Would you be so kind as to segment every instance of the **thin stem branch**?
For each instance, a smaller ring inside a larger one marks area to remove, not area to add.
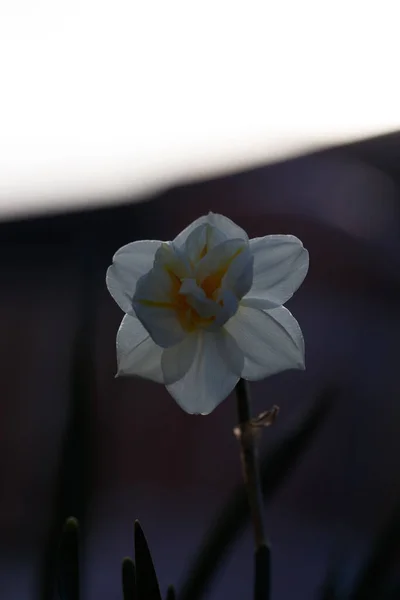
[[[251,418],[251,406],[249,388],[246,380],[240,379],[236,387],[237,409],[240,432],[239,440],[241,445],[241,457],[244,480],[246,487],[254,533],[255,545],[256,551],[266,545],[264,529],[263,508],[263,504],[261,486],[258,462],[258,452],[253,432],[250,425]]]

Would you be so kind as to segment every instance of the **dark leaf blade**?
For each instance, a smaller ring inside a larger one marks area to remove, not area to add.
[[[79,600],[80,587],[79,574],[79,526],[78,521],[74,518],[69,518],[65,524],[61,538],[58,556],[58,590],[61,600]]]
[[[136,521],[134,531],[135,558],[136,572],[137,600],[162,600],[161,597],[158,581],[150,551],[142,529],[138,521]]]
[[[167,593],[166,600],[176,600],[176,596],[175,589],[171,584],[168,588]]]
[[[75,259],[79,270],[78,284],[80,289],[77,325],[71,355],[69,386],[69,401],[60,455],[58,463],[50,525],[47,537],[39,581],[38,600],[53,600],[56,586],[57,570],[56,560],[61,530],[68,515],[74,514],[79,520],[81,531],[81,542],[84,541],[86,515],[92,491],[93,438],[91,405],[95,380],[93,352],[93,344],[95,324],[94,308],[95,304],[95,284],[91,259],[91,245],[85,241],[74,246],[76,251]]]
[[[256,550],[255,555],[254,591],[254,600],[269,600],[270,596],[271,564],[270,566],[270,546],[264,545]]]
[[[399,502],[384,528],[378,536],[372,549],[363,567],[361,568],[351,595],[351,600],[374,600],[383,597],[383,590],[387,583],[387,579],[399,555],[400,549],[400,502]]]
[[[244,486],[240,485],[235,490],[218,515],[202,544],[192,564],[189,568],[187,577],[178,596],[179,600],[198,600],[202,597],[216,573],[225,555],[244,529],[249,519],[248,502]],[[261,484],[265,502],[269,501],[305,452],[309,447],[321,425],[325,421],[338,391],[333,387],[323,391],[311,409],[294,432],[279,443],[261,460]]]
[[[134,562],[130,557],[125,557],[122,563],[122,578],[123,596],[123,600],[137,600],[136,581],[136,575]]]

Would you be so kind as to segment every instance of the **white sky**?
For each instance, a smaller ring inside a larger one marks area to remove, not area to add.
[[[167,184],[254,165],[329,143],[356,139],[400,128],[399,39],[396,1],[340,0],[328,2],[305,0],[257,1],[205,0],[201,2],[152,0],[0,0],[0,218],[81,204],[105,202],[156,189]]]

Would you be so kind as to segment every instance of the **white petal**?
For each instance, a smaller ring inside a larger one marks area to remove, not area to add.
[[[123,311],[130,314],[133,314],[132,299],[135,292],[137,281],[145,274],[149,272],[153,265],[156,252],[160,246],[162,242],[149,240],[147,241],[137,241],[124,246],[117,251],[113,258],[113,264],[109,267],[106,277],[106,284],[111,295]]]
[[[208,277],[214,275],[225,268],[227,269],[236,257],[235,255],[246,250],[246,243],[240,239],[229,239],[216,246],[203,257],[196,267],[195,272],[196,278],[199,283],[201,283]]]
[[[174,301],[174,291],[176,294],[181,282],[176,282],[174,277],[170,275],[163,265],[158,265],[153,268],[145,275],[140,278],[137,283],[135,293],[132,300],[134,304],[141,301],[148,301],[154,303],[163,303],[172,304]]]
[[[182,279],[190,277],[192,273],[190,262],[184,252],[177,249],[169,242],[164,242],[155,254],[154,263],[154,267],[162,267],[166,267],[178,277]]]
[[[230,219],[222,215],[210,212],[207,216],[207,221],[211,226],[215,227],[225,235],[227,239],[235,238],[239,238],[247,242],[249,239],[247,234],[242,228],[237,225]]]
[[[250,239],[250,249],[254,256],[253,279],[253,285],[245,299],[248,306],[258,307],[280,306],[289,299],[302,283],[307,273],[309,264],[308,252],[303,246],[300,240],[294,236],[288,235],[272,235],[261,238]],[[260,300],[265,303],[250,302]]]
[[[235,294],[229,290],[221,290],[218,296],[218,301],[222,304],[217,304],[218,310],[216,313],[216,317],[213,324],[209,326],[208,330],[216,330],[227,322],[236,312],[238,310],[239,304],[238,300]]]
[[[132,304],[136,315],[150,335],[156,344],[164,348],[175,345],[184,339],[186,334],[180,323],[175,305],[174,292],[174,281],[162,265],[157,265],[146,275],[141,278],[138,282]]]
[[[166,386],[169,392],[184,411],[193,414],[208,414],[229,395],[235,386],[239,378],[235,371],[239,371],[239,363],[243,358],[234,340],[222,331],[217,333],[199,332],[197,339],[197,346],[195,359],[185,376],[174,384]]]
[[[198,285],[195,279],[185,279],[182,283],[179,294],[184,295],[188,304],[196,311],[199,316],[206,319],[215,316],[221,307],[214,301],[206,297],[204,290],[200,287]]]
[[[257,309],[240,306],[236,314],[225,326],[227,330],[236,340],[245,357],[245,363],[242,376],[246,379],[257,380],[288,369],[304,369],[304,342],[300,327],[295,319],[285,307],[279,307],[265,312]]]
[[[301,364],[300,369],[305,369],[305,344],[303,335],[299,323],[292,314],[286,307],[279,307],[265,311],[264,311],[286,330],[289,335],[293,340],[295,344],[299,349],[301,353]]]
[[[215,331],[227,322],[237,311],[239,304],[238,300],[235,294],[229,290],[221,290],[218,295],[217,302],[206,297],[204,290],[198,286],[195,280],[191,279],[183,280],[180,292],[185,296],[188,303],[197,313],[201,317],[205,320],[215,316],[214,322],[205,328],[208,330]]]
[[[135,375],[161,383],[165,382],[161,366],[161,359],[163,350],[155,344],[143,326],[137,318],[126,314],[123,319],[117,334],[117,349],[118,375]]]
[[[219,354],[224,357],[231,371],[241,378],[244,367],[244,355],[233,336],[223,327],[215,338]]]
[[[203,223],[198,226],[194,228],[188,236],[184,245],[183,244],[183,248],[185,252],[191,261],[195,262],[199,259],[202,252],[207,242],[207,229],[208,227],[206,223]],[[175,247],[175,241],[174,244]]]
[[[191,231],[182,248],[192,263],[192,264],[196,264],[206,252],[207,252],[214,246],[226,240],[226,238],[224,234],[215,228],[211,226],[206,222],[204,222]]]
[[[183,377],[188,371],[195,357],[197,346],[197,334],[194,333],[190,334],[180,343],[164,350],[162,354],[161,365],[164,377],[164,383],[167,385],[174,383]]]
[[[239,301],[251,289],[253,281],[253,256],[249,248],[245,247],[233,260],[230,264],[226,273],[222,281],[222,289],[227,289],[233,292]]]
[[[226,217],[216,214],[210,212],[208,215],[203,216],[196,220],[186,228],[174,239],[173,243],[178,247],[182,247],[185,243],[191,233],[200,226],[206,224],[211,225],[216,231],[208,231],[209,239],[209,248],[211,249],[225,239],[235,238],[239,238],[248,242],[248,237],[245,231]]]
[[[267,310],[275,308],[280,306],[280,304],[265,294],[260,293],[260,294],[256,296],[252,296],[252,290],[250,290],[249,294],[243,297],[240,303],[241,306],[263,310]]]
[[[158,306],[153,306],[140,303],[133,303],[137,317],[148,332],[155,343],[163,348],[167,348],[179,343],[185,338],[187,334],[180,324],[176,310],[173,308]]]
[[[208,223],[208,216],[202,216],[194,221],[188,226],[180,233],[174,238],[173,243],[174,247],[181,248],[186,248],[186,243],[188,242],[187,250],[192,250],[196,247],[196,242],[200,243],[202,236],[206,236],[206,227]]]

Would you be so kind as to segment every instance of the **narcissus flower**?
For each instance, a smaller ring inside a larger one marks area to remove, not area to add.
[[[304,340],[298,323],[288,310],[282,306],[300,286],[308,270],[308,253],[298,238],[290,235],[270,235],[250,240],[244,230],[222,215],[211,213],[194,221],[171,242],[151,241],[135,241],[116,251],[106,279],[109,292],[125,314],[117,335],[118,375],[137,375],[163,384],[181,407],[189,413],[208,414],[229,395],[240,378],[258,380],[287,369],[304,369]]]

